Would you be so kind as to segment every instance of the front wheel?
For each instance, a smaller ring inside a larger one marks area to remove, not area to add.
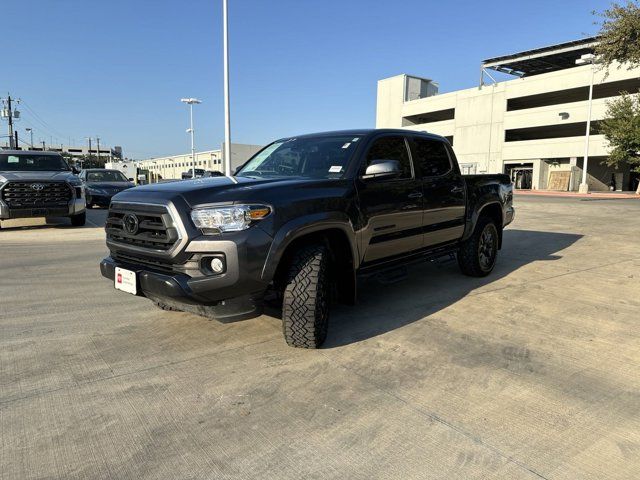
[[[283,333],[286,341],[289,346],[312,349],[317,348],[325,341],[328,327],[330,299],[329,250],[325,245],[316,244],[302,247],[294,253],[283,294],[282,316],[283,320]]]
[[[496,263],[499,241],[498,230],[493,220],[488,217],[480,217],[473,233],[470,238],[463,242],[458,252],[457,258],[460,269],[466,275],[477,277],[483,277],[488,275],[493,269]]]
[[[86,222],[86,212],[82,212],[81,214],[73,215],[70,217],[72,226],[73,226],[77,227],[84,226]]]

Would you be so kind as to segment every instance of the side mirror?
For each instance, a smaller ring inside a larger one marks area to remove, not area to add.
[[[400,166],[400,162],[396,160],[387,160],[382,159],[371,161],[370,165],[366,169],[365,174],[361,178],[364,180],[378,178],[391,178],[399,176],[402,172]]]
[[[128,178],[128,181],[132,182],[135,180],[132,178]]]
[[[73,166],[70,168],[72,169],[72,173],[76,175],[77,175],[81,172],[77,167]]]

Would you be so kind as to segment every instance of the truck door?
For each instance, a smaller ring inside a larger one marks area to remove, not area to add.
[[[417,171],[423,182],[424,206],[423,215],[424,247],[430,247],[458,240],[463,236],[465,222],[466,190],[464,180],[460,174],[455,159],[443,141],[422,136],[416,135],[411,138],[412,155]]]
[[[364,227],[362,238],[364,254],[364,263],[408,252],[422,247],[422,181],[416,177],[409,153],[407,141],[404,136],[391,134],[374,138],[366,151],[360,174],[364,174],[368,165],[385,160],[393,160],[399,162],[401,171],[395,178],[370,178],[365,180],[361,177],[356,181]]]

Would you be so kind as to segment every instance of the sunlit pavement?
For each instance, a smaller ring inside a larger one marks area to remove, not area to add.
[[[460,275],[454,262],[444,261],[415,266],[405,281],[386,286],[372,281],[360,284],[360,305],[335,309],[326,346],[317,352],[292,349],[283,344],[280,320],[266,316],[227,325],[188,314],[159,311],[150,301],[118,292],[99,274],[98,262],[106,253],[102,227],[105,210],[91,210],[86,228],[72,228],[64,218],[58,224],[0,229],[0,479],[72,478],[157,479],[334,478],[338,479],[407,478],[470,479],[627,479],[636,478],[640,463],[640,249],[640,201],[538,198],[516,197],[517,219],[507,230],[498,264],[490,278],[474,279]]]

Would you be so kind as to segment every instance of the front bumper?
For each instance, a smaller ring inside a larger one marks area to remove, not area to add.
[[[140,296],[184,310],[222,320],[234,320],[259,315],[262,311],[262,300],[269,284],[262,279],[261,274],[272,240],[264,231],[257,228],[231,234],[226,240],[203,236],[198,237],[189,242],[181,253],[177,253],[173,263],[167,258],[160,267],[154,267],[151,261],[160,262],[159,258],[133,251],[112,242],[107,242],[112,254],[100,263],[101,274],[113,282],[115,275],[115,268],[119,267],[136,272],[137,282],[137,290]],[[208,258],[224,256],[226,268],[223,273],[216,275],[204,267]]]

